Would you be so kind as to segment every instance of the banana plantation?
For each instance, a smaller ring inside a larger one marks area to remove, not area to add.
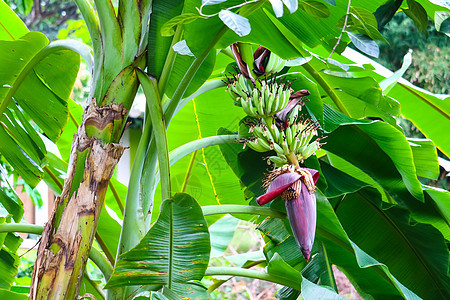
[[[390,21],[400,15],[414,23],[414,29],[425,42],[432,32],[448,43],[450,31],[450,7],[447,0],[92,0],[56,1],[0,0],[0,299],[284,299],[450,299],[450,188],[450,96],[431,92],[403,78],[416,57],[414,50],[401,53],[403,65],[393,71],[383,66],[381,46],[392,48],[401,40],[386,40]],[[336,277],[339,272],[356,292],[353,296],[346,295]],[[271,288],[271,292],[251,294],[249,288],[262,282]],[[61,26],[56,38],[44,30],[54,22]],[[235,292],[239,285],[246,285],[247,292]],[[59,4],[61,10],[50,14]]]

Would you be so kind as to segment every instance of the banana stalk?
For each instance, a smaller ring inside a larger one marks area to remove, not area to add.
[[[142,18],[148,18],[150,6],[149,1],[145,0],[141,3],[141,14],[136,14],[136,6],[125,7],[120,0],[118,18],[110,1],[95,1],[98,19],[90,6],[86,1],[78,0],[77,2],[83,15],[87,19],[94,46],[93,82],[89,98],[91,102],[83,116],[83,120],[73,141],[69,168],[62,193],[57,199],[52,213],[42,235],[33,272],[29,299],[77,299],[87,259],[96,231],[98,221],[111,175],[124,150],[118,143],[125,126],[127,116],[138,87],[135,68],[145,64],[145,58],[139,49],[142,32],[138,30],[134,36],[126,36],[127,46],[123,47],[123,32],[133,32],[137,28],[142,28]],[[99,51],[100,43],[103,50]]]

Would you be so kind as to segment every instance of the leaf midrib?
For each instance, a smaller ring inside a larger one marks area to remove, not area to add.
[[[170,208],[169,213],[170,211],[169,218],[169,262],[168,275],[168,288],[170,289],[172,288],[172,284],[173,264],[173,199],[169,201]]]

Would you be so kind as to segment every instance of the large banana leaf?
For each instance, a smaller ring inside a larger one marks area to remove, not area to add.
[[[174,0],[173,1],[161,0],[157,0],[152,2],[152,10],[148,38],[149,51],[148,52],[148,72],[159,79],[163,69],[172,41],[172,37],[161,36],[161,29],[165,23],[182,12],[183,6],[183,2]]]
[[[160,215],[158,219],[138,245],[129,251],[121,255],[115,267],[113,274],[107,284],[106,288],[128,285],[163,285],[167,286],[180,295],[189,296],[189,290],[195,289],[195,284],[187,284],[191,281],[202,279],[208,264],[210,252],[210,242],[208,230],[201,208],[195,199],[188,195],[179,193],[171,199],[163,202]]]
[[[387,205],[381,201],[381,197],[375,189],[366,188],[355,193],[349,194],[339,205],[336,212],[344,228],[352,241],[356,243],[359,247],[379,261],[385,263],[396,278],[415,293],[425,299],[448,299],[450,295],[450,280],[447,275],[449,254],[442,234],[432,226],[425,224],[417,223],[411,219],[408,212],[396,206]]]
[[[450,137],[446,132],[450,125],[450,101],[448,95],[435,95],[420,88],[416,87],[404,79],[400,79],[396,85],[392,89],[388,94],[397,100],[401,105],[401,111],[403,116],[411,121],[423,132],[425,136],[433,140],[437,147],[448,156],[450,156]],[[380,81],[392,75],[392,72],[368,58],[349,49],[344,53],[348,59],[361,64],[371,63],[376,69],[368,75]],[[343,59],[335,58],[341,60]]]
[[[348,118],[325,106],[325,128],[329,133],[324,149],[345,159],[355,165],[369,175],[398,200],[407,204],[412,201],[410,195],[422,201],[424,199],[421,185],[417,178],[412,152],[409,144],[404,135],[392,126],[382,122],[359,121]]]
[[[1,14],[0,22],[1,26],[0,27],[0,40],[10,40],[22,36],[28,32],[28,30],[24,23],[20,19],[14,12],[14,11],[10,9],[8,5],[2,0],[0,3],[0,16]]]
[[[42,177],[45,164],[46,149],[40,136],[35,133],[36,128],[28,123],[32,121],[46,137],[53,141],[58,139],[67,121],[67,102],[74,82],[77,75],[80,59],[78,54],[67,50],[54,51],[45,56],[42,52],[49,42],[43,34],[36,32],[28,32],[19,19],[12,16],[9,8],[1,1],[0,10],[0,22],[7,33],[0,42],[0,55],[2,59],[0,66],[0,80],[2,84],[0,91],[0,125],[1,144],[0,152],[26,182],[34,187]]]
[[[308,279],[316,282],[321,279],[320,284],[331,284],[323,279],[331,275],[320,256],[327,256],[329,268],[332,263],[344,271],[362,297],[405,297],[409,294],[413,294],[393,277],[386,266],[376,260],[350,240],[340,224],[331,206],[325,197],[319,191],[317,195],[317,222],[316,241],[314,246],[311,260],[304,270],[304,276],[311,276],[311,269],[314,275]],[[289,234],[288,230],[289,226],[278,220],[269,220],[270,224],[263,223],[260,227],[268,240],[264,249],[267,256],[271,257],[277,253],[287,262],[295,268],[303,268],[305,264],[295,240]],[[279,210],[283,205],[274,204]]]

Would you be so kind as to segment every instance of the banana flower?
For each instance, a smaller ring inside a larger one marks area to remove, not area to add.
[[[295,238],[306,261],[309,261],[310,255],[314,240],[316,225],[316,198],[314,192],[316,183],[319,177],[319,171],[313,169],[301,168],[290,165],[286,165],[272,171],[267,178],[264,185],[267,189],[265,194],[257,198],[257,204],[263,205],[268,203],[281,195],[282,199],[285,200],[286,209],[291,228]]]

